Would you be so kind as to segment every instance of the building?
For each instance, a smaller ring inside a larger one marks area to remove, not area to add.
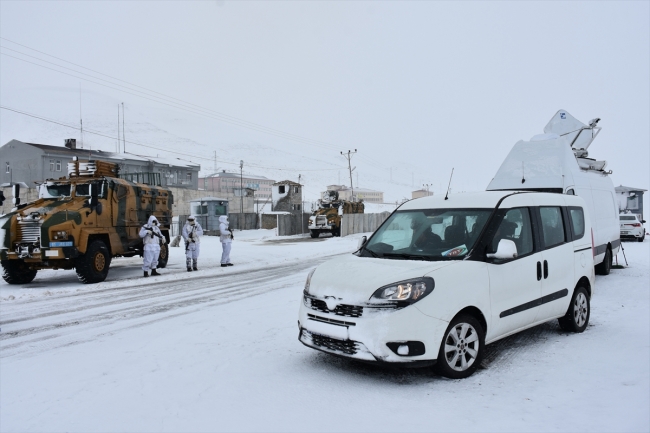
[[[383,192],[365,188],[354,187],[354,200],[352,196],[352,189],[343,185],[328,185],[327,190],[337,191],[339,194],[339,199],[348,201],[355,201],[359,200],[368,203],[384,203]]]
[[[120,175],[143,173],[160,173],[161,186],[198,190],[198,176],[200,169],[200,165],[195,163],[176,159],[141,156],[129,153],[116,153],[76,148],[76,139],[67,139],[65,146],[57,146],[24,142],[17,140],[12,140],[0,148],[0,160],[3,164],[0,168],[0,183],[7,184],[18,182],[24,182],[30,188],[35,188],[35,182],[41,182],[47,179],[56,179],[67,176],[67,164],[72,161],[73,157],[77,157],[81,160],[101,160],[119,164],[120,170]]]
[[[632,213],[640,215],[641,219],[645,219],[643,216],[643,197],[645,189],[622,186],[615,187],[619,211],[622,212],[628,211]]]
[[[415,199],[423,197],[432,196],[433,194],[433,192],[427,190],[421,189],[420,190],[412,191],[412,199]]]
[[[277,211],[298,212],[302,210],[302,185],[293,181],[285,180],[286,181],[277,182],[272,185],[272,211]]]
[[[222,197],[232,198],[241,196],[241,188],[253,190],[255,201],[263,203],[271,200],[272,196],[272,186],[276,181],[262,176],[249,175],[236,172],[228,172],[224,170],[201,178],[199,183],[199,187],[206,191],[213,192]]]

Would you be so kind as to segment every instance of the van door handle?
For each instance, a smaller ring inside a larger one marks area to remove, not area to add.
[[[545,259],[544,261],[544,279],[547,279],[548,277],[548,263]]]
[[[542,269],[541,262],[538,261],[537,264],[537,279],[539,282],[542,278]]]

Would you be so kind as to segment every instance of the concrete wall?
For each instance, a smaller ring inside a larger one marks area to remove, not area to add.
[[[303,233],[307,233],[310,231],[307,228],[310,214],[302,214],[302,222],[299,214],[294,214],[292,215],[277,215],[277,236],[289,236]]]
[[[11,187],[6,187],[1,189],[5,197],[5,200],[2,206],[0,206],[0,214],[5,214],[11,211],[14,206],[12,201],[13,195]],[[35,201],[38,197],[38,189],[34,188],[20,188],[20,200],[21,204],[23,204],[31,201]]]
[[[381,212],[383,213],[369,214],[345,214],[342,216],[341,229],[341,237],[357,233],[373,232],[387,219],[390,214],[389,212]]]

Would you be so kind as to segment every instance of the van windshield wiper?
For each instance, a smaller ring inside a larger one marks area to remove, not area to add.
[[[380,256],[376,253],[373,251],[369,249],[364,247],[363,250],[364,251],[365,251],[369,252],[372,256],[376,258],[380,258],[382,256]]]
[[[384,253],[383,256],[386,257],[390,257],[401,258],[411,260],[417,260],[432,261],[433,259],[432,257],[421,255],[414,255],[402,253]]]

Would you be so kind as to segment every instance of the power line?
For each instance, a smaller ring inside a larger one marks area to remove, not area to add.
[[[19,110],[0,105],[0,108],[6,110],[41,120],[45,121],[76,130],[80,130],[80,128],[72,125],[46,118]],[[124,142],[133,144],[148,148],[179,155],[187,156],[199,159],[212,161],[212,158],[189,154],[185,152],[178,152],[130,140]],[[301,171],[328,171],[339,170],[342,168],[322,169],[301,169],[295,168],[288,169],[284,168],[270,167],[254,164],[249,164],[250,166],[263,169],[294,172]],[[113,140],[115,137],[101,133],[101,132],[88,129],[85,129],[84,132],[103,137]],[[221,163],[238,166],[238,163],[224,161]]]
[[[147,96],[128,92],[127,91],[73,75],[5,53],[3,55],[47,69],[87,81],[149,100],[197,114],[203,115],[211,118],[245,128],[291,140],[320,147],[331,148],[335,148],[335,145],[325,142],[304,137],[294,134],[268,127],[209,109],[200,106],[195,104],[154,91],[91,69],[26,46],[21,44],[16,43],[5,38],[0,38],[56,59],[110,78],[114,80],[120,81],[128,84],[162,96],[151,95],[141,91],[70,68],[3,46],[2,48],[76,73],[88,76],[94,79],[106,82],[116,86],[122,87],[131,91],[141,93]]]

